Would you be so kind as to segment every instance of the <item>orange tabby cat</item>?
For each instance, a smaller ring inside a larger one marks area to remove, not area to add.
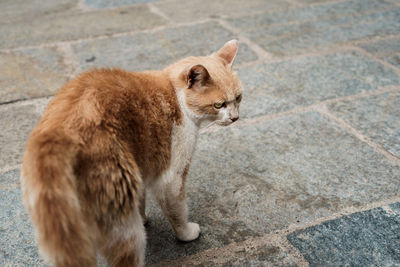
[[[239,45],[235,39],[226,43],[218,52],[206,57],[189,57],[169,66],[162,71],[130,72],[117,69],[92,70],[82,74],[64,86],[51,102],[41,120],[30,136],[25,152],[21,178],[24,202],[32,218],[37,234],[41,254],[56,266],[96,266],[96,251],[100,251],[111,266],[140,266],[144,265],[145,233],[143,223],[145,216],[145,188],[150,187],[165,215],[171,224],[178,239],[188,241],[196,239],[200,232],[199,224],[188,222],[188,213],[185,198],[185,181],[200,127],[206,123],[215,122],[225,126],[238,119],[239,103],[241,99],[241,84],[231,68]]]

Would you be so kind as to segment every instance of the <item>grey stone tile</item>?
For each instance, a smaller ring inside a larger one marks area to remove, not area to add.
[[[148,236],[147,260],[149,264],[165,260],[170,260],[202,251],[209,248],[218,247],[283,228],[298,222],[306,223],[325,216],[349,206],[357,206],[395,196],[400,189],[399,168],[391,166],[383,157],[367,146],[333,125],[317,113],[307,113],[245,127],[232,127],[216,132],[202,135],[199,141],[198,148],[188,178],[188,193],[191,220],[201,223],[202,233],[199,240],[189,243],[178,242],[173,236],[172,231],[159,210],[151,201],[147,211],[150,222],[147,232]],[[6,255],[23,255],[19,243],[22,239],[30,248],[22,259],[26,262],[32,262],[37,259],[33,249],[33,239],[31,230],[30,225],[24,215],[15,218],[18,232],[22,236],[9,246],[4,246]],[[275,248],[266,247],[266,252],[261,249],[248,254],[243,260],[227,259],[228,264],[257,263],[266,257],[277,260],[287,257]],[[13,209],[7,203],[18,203],[19,189],[8,189],[1,195],[6,206],[4,218],[10,217],[11,212],[23,214],[22,207]],[[18,171],[2,174],[0,182],[13,184],[19,179]],[[13,237],[16,228],[10,228],[7,220],[2,218],[5,239]]]
[[[168,266],[194,266],[198,267],[215,266],[225,267],[236,266],[263,266],[267,267],[278,266],[286,266],[290,267],[297,266],[280,247],[269,244],[264,244],[259,246],[255,245],[249,245],[249,247],[232,248],[230,253],[223,252],[218,254],[216,253],[211,253],[211,255],[203,254],[201,260],[188,260],[186,259],[182,261],[164,261],[155,265],[155,267]]]
[[[29,218],[22,204],[21,192],[19,188],[14,188],[4,189],[0,188],[0,251],[0,266],[44,266],[43,261],[39,258],[34,236],[33,228]],[[0,179],[3,180],[1,173],[0,175]]]
[[[378,58],[383,60],[397,67],[400,67],[400,38],[392,38],[388,39],[385,39],[372,42],[364,43],[357,45],[360,47],[364,49]]]
[[[336,0],[296,0],[297,2],[307,4],[322,3],[334,1]]]
[[[345,120],[349,124],[365,135],[370,137],[375,142],[383,146],[387,151],[400,158],[400,91],[395,91],[395,92],[383,94],[355,100],[335,103],[330,105],[329,108],[335,115]]]
[[[301,115],[296,115],[245,127],[233,127],[201,136],[188,177],[188,194],[191,220],[200,223],[202,231],[200,239],[190,243],[181,243],[175,240],[171,229],[159,210],[151,204],[148,211],[149,221],[147,259],[152,263],[167,259],[174,259],[210,248],[223,246],[232,242],[238,242],[298,223],[308,223],[322,217],[328,216],[350,206],[358,206],[396,196],[400,189],[400,168],[393,166],[381,155],[351,135],[347,134],[317,113],[311,112]]]
[[[72,68],[65,63],[62,57],[55,47],[45,48],[29,49],[11,52],[0,52],[0,103],[37,97],[48,96],[53,94],[60,89],[63,84],[68,80],[68,74],[72,73]]]
[[[391,204],[388,206],[399,215],[400,215],[400,202],[395,203]]]
[[[97,8],[107,8],[114,7],[127,6],[131,5],[144,3],[160,1],[158,0],[84,0],[84,2],[87,6]]]
[[[400,84],[400,77],[392,70],[372,60],[365,56],[355,52],[348,52],[344,53],[336,53],[323,56],[313,56],[301,57],[294,59],[276,63],[255,65],[239,69],[239,76],[244,87],[244,94],[243,101],[241,105],[241,116],[246,117],[252,117],[265,114],[271,114],[291,109],[296,107],[314,104],[324,100],[351,95],[365,91],[377,89],[381,86]]]
[[[137,30],[147,29],[164,24],[165,20],[151,12],[146,6],[141,5],[133,7],[128,7],[123,9],[101,10],[82,12],[75,10],[70,12],[50,14],[32,18],[27,20],[23,19],[14,23],[6,23],[0,24],[0,48],[7,48],[25,46],[51,42],[71,40],[123,32]]]
[[[323,48],[324,49],[357,40],[378,36],[385,36],[400,33],[400,7],[397,6],[387,1],[367,0],[365,1],[348,1],[287,10],[279,12],[272,12],[228,20],[233,26],[239,28],[244,35],[258,44],[266,50],[276,56],[294,55]]]
[[[93,67],[118,67],[133,70],[160,69],[177,60],[187,56],[194,56],[207,55],[219,49],[226,42],[234,38],[236,36],[215,23],[205,23],[191,26],[165,29],[154,33],[140,33],[128,36],[84,42],[73,45],[73,49],[83,69],[87,69]],[[245,44],[240,42],[236,63],[239,64],[245,62],[256,60],[258,56]]]
[[[194,4],[190,1],[180,0],[172,0],[170,1],[160,2],[155,5],[165,14],[174,21],[179,22],[190,22],[207,18],[213,18],[235,16],[248,14],[257,11],[257,12],[284,9],[293,5],[290,0],[271,0],[267,1],[261,0],[250,0],[246,1],[236,0],[224,0],[220,1],[206,0],[201,1],[201,4]]]
[[[359,17],[364,14],[368,14],[372,11],[382,11],[394,7],[394,5],[388,1],[370,0],[365,0],[361,2],[356,0],[351,0],[309,7],[310,6],[286,9],[281,11],[265,12],[261,14],[228,19],[231,24],[241,30],[247,30],[266,29],[269,31],[274,32],[274,28],[270,28],[269,26],[273,26],[282,25],[284,30],[287,24],[291,24],[322,21],[328,18],[332,19],[330,22],[334,23],[336,18],[339,21],[357,19]]]
[[[22,161],[22,157],[26,142],[29,134],[39,120],[43,112],[49,101],[48,99],[39,99],[30,101],[4,105],[0,105],[0,124],[2,128],[0,132],[0,145],[1,149],[0,158],[0,167],[14,166],[20,164]]]
[[[15,169],[15,170],[5,172],[0,174],[0,187],[7,187],[19,185],[20,172],[19,169]]]
[[[368,211],[360,212],[349,215],[308,228],[304,230],[296,231],[288,236],[289,241],[302,253],[311,266],[396,266],[400,265],[400,214],[389,214],[379,207]]]
[[[288,256],[281,248],[274,246],[270,245],[266,245],[261,247],[248,249],[248,250],[237,252],[233,255],[228,257],[223,257],[210,259],[199,266],[225,266],[223,267],[234,266],[238,267],[245,266],[254,266],[277,267],[279,266],[284,267],[292,267],[297,266]]]
[[[8,24],[19,23],[24,21],[28,21],[51,13],[52,14],[64,13],[68,12],[72,10],[76,7],[78,0],[60,0],[56,1],[52,0],[33,0],[29,1],[29,3],[25,0],[1,0],[0,17],[0,24]]]

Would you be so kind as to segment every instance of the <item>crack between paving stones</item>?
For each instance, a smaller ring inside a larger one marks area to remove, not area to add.
[[[201,24],[205,24],[210,22],[214,22],[214,20],[210,18],[206,18],[201,20],[190,22],[177,23],[173,25],[166,24],[154,27],[150,29],[138,30],[127,31],[110,34],[106,34],[84,38],[59,41],[43,43],[35,45],[30,46],[26,46],[6,48],[0,48],[0,52],[5,52],[7,53],[15,51],[19,51],[27,49],[40,48],[45,48],[55,46],[59,44],[76,44],[85,42],[105,39],[110,38],[114,38],[126,36],[135,35],[141,33],[156,33],[165,29],[173,29],[182,27],[193,26]]]
[[[16,99],[8,101],[0,102],[0,106],[3,106],[18,103],[28,102],[32,100],[35,101],[35,100],[46,99],[53,97],[55,95],[48,95],[46,96],[41,96],[28,98],[24,98]]]
[[[276,113],[269,114],[265,114],[254,117],[242,119],[237,122],[231,126],[227,126],[230,127],[244,127],[256,124],[262,121],[268,121],[277,119],[298,114],[301,114],[312,111],[317,111],[318,106],[331,104],[344,101],[348,101],[360,99],[368,97],[382,94],[390,92],[395,92],[400,90],[400,85],[395,86],[381,87],[375,90],[364,91],[357,94],[336,98],[329,99],[307,106],[300,106],[289,110]],[[226,127],[212,126],[211,127],[203,129],[199,132],[202,134],[219,131],[225,129]]]
[[[363,55],[391,69],[400,75],[400,70],[390,64],[375,57],[357,46],[358,41],[356,42],[350,42],[346,44],[338,46],[333,46],[320,50],[316,52],[310,52],[306,51],[305,53],[283,56],[277,57],[273,55],[269,58],[267,62],[264,61],[267,59],[259,59],[252,61],[238,64],[234,68],[239,70],[243,68],[253,66],[259,64],[267,64],[278,63],[293,60],[300,59],[306,57],[321,57],[336,53],[345,53],[358,52]],[[400,35],[395,35],[390,38],[400,38]]]
[[[382,12],[391,11],[393,7],[389,7],[385,8],[372,10],[368,10],[362,13],[353,14],[355,13],[341,15],[337,15],[333,17],[330,15],[322,16],[306,20],[297,20],[288,22],[274,23],[268,24],[269,27],[284,26],[289,26],[299,24],[306,24],[314,22],[318,22],[323,21],[348,17],[361,17],[366,15],[370,15]],[[332,25],[326,26],[323,30],[336,28],[340,27],[347,26],[361,25],[369,22],[368,19],[366,21],[364,20],[358,21],[350,24],[346,23]],[[294,35],[291,32],[286,34],[278,35],[279,36],[265,37],[257,40],[268,40],[268,38],[274,41]],[[241,33],[254,31],[264,26],[259,26],[248,27],[243,31]],[[244,15],[236,17],[236,19],[245,18],[249,15]],[[370,22],[379,22],[385,19],[379,19],[371,21]],[[304,33],[298,33],[298,35],[302,35]],[[292,9],[300,9],[298,7]],[[264,15],[265,13],[259,13]],[[304,7],[299,7],[302,8]],[[268,12],[271,13],[273,12]]]
[[[150,12],[166,20],[168,24],[172,24],[174,23],[173,20],[164,13],[153,3],[147,3],[147,7],[148,7]]]
[[[351,48],[355,51],[357,51],[363,55],[369,58],[374,61],[379,63],[388,68],[392,69],[396,74],[400,75],[400,69],[397,67],[393,65],[388,62],[384,61],[379,58],[378,58],[372,54],[360,47],[356,46],[352,46]]]
[[[237,36],[239,40],[248,45],[250,49],[254,51],[256,54],[258,58],[257,60],[268,60],[274,57],[273,56],[273,55],[267,52],[267,51],[257,44],[253,42],[248,38],[241,33],[240,30],[238,30],[231,26],[226,20],[219,19],[215,19],[216,24],[217,23],[223,28]]]
[[[294,262],[300,266],[308,266],[308,263],[303,256],[287,239],[287,235],[296,231],[306,229],[310,227],[322,224],[322,223],[340,218],[344,216],[348,216],[355,213],[367,211],[375,208],[390,209],[388,205],[396,203],[400,201],[400,196],[396,196],[389,199],[375,202],[359,207],[353,207],[351,206],[344,209],[329,216],[319,218],[312,222],[303,224],[293,224],[283,229],[273,231],[260,237],[250,238],[244,241],[238,242],[232,242],[232,243],[222,247],[212,248],[174,260],[165,260],[150,266],[154,266],[152,267],[170,265],[195,264],[200,263],[213,257],[224,256],[233,256],[235,251],[243,251],[243,248],[250,247],[254,244],[256,248],[265,245],[272,245],[280,247]]]
[[[157,26],[151,29],[127,31],[111,34],[105,34],[91,37],[76,39],[43,43],[31,46],[26,46],[6,48],[0,48],[0,52],[9,52],[22,50],[27,49],[45,47],[54,46],[58,44],[65,44],[63,43],[71,44],[94,40],[124,36],[134,35],[138,33],[155,32],[165,29],[172,29],[181,27],[201,24],[209,22],[218,22],[218,19],[209,18],[205,18],[197,21],[187,22],[179,22],[172,24],[168,23],[164,25]],[[386,11],[391,9],[383,9],[381,10],[375,10],[371,11],[371,14],[382,11]],[[233,29],[237,33],[239,31],[230,26],[229,25],[229,30],[233,33]],[[333,2],[329,2],[327,3],[318,3],[324,5],[328,5]],[[298,7],[293,7],[289,9],[297,9],[303,7],[302,6]],[[342,26],[347,24],[344,24],[331,26],[333,27]],[[296,21],[295,23],[303,23],[306,21]],[[355,15],[353,14],[341,16],[343,17]],[[245,17],[249,15],[243,15],[236,18]],[[119,9],[124,7],[116,7],[112,9]],[[270,13],[274,12],[274,10],[269,10]],[[315,19],[315,21],[320,20],[321,16],[320,18]],[[368,14],[370,13],[362,13],[362,15]],[[261,48],[264,52],[268,54],[265,50]],[[103,9],[93,9],[96,10],[105,10]],[[303,6],[307,8],[307,5]],[[276,10],[282,10],[281,8]],[[167,15],[166,18],[170,18]],[[281,24],[286,26],[287,24]],[[143,5],[149,7],[148,5]],[[308,6],[313,6],[312,4]],[[270,25],[275,25],[274,23]],[[164,18],[159,15],[161,18]],[[309,20],[308,22],[313,20]],[[142,5],[144,4],[137,4]]]
[[[323,105],[335,103],[343,101],[349,101],[386,93],[391,92],[400,91],[400,85],[395,86],[391,86],[381,87],[379,89],[366,91],[356,94],[337,98],[329,99],[322,101],[318,103],[307,106],[301,106],[285,111],[276,113],[259,115],[259,116],[242,119],[230,127],[244,127],[258,123],[261,121],[266,121],[278,119],[283,117],[290,116],[297,114],[302,114],[313,110],[319,105]],[[4,102],[0,103],[0,106],[5,106],[10,104],[32,102],[43,99],[47,99],[53,97],[53,95],[44,96],[31,98],[27,99],[18,99]],[[201,134],[205,134],[209,132],[214,132],[222,130],[227,127],[210,126],[210,127],[199,130]]]
[[[347,132],[368,145],[378,153],[382,155],[392,164],[396,166],[400,166],[400,159],[388,151],[381,145],[373,141],[370,137],[363,134],[342,119],[336,116],[328,110],[327,105],[319,105],[315,107],[315,111],[319,112],[322,115],[329,119],[338,126],[343,129]]]
[[[0,174],[1,174],[12,171],[18,170],[20,168],[21,164],[15,164],[17,165],[8,166],[4,166],[0,168]]]
[[[81,72],[81,68],[80,64],[75,55],[71,46],[71,44],[67,43],[57,43],[55,47],[59,52],[62,56],[64,65],[71,68],[71,72],[68,75],[69,79],[71,79],[75,76]]]

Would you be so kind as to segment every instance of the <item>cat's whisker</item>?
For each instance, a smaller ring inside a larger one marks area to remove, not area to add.
[[[204,130],[209,128],[216,124],[216,121],[214,121],[210,123],[203,128]]]

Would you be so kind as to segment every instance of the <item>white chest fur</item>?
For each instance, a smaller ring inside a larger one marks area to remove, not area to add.
[[[178,94],[178,97],[183,117],[183,122],[179,125],[175,125],[172,131],[171,142],[171,160],[169,168],[163,174],[161,179],[162,183],[168,183],[180,181],[180,179],[174,179],[177,177],[181,177],[186,167],[190,162],[196,145],[199,131],[199,127],[194,123],[189,114],[183,102],[183,96]],[[176,188],[178,189],[181,187],[177,184]]]
[[[185,168],[188,163],[190,163],[197,141],[198,133],[199,129],[188,117],[184,115],[183,125],[174,126],[172,137],[172,145],[171,149],[172,155],[172,160],[171,164],[175,165],[178,169]]]

